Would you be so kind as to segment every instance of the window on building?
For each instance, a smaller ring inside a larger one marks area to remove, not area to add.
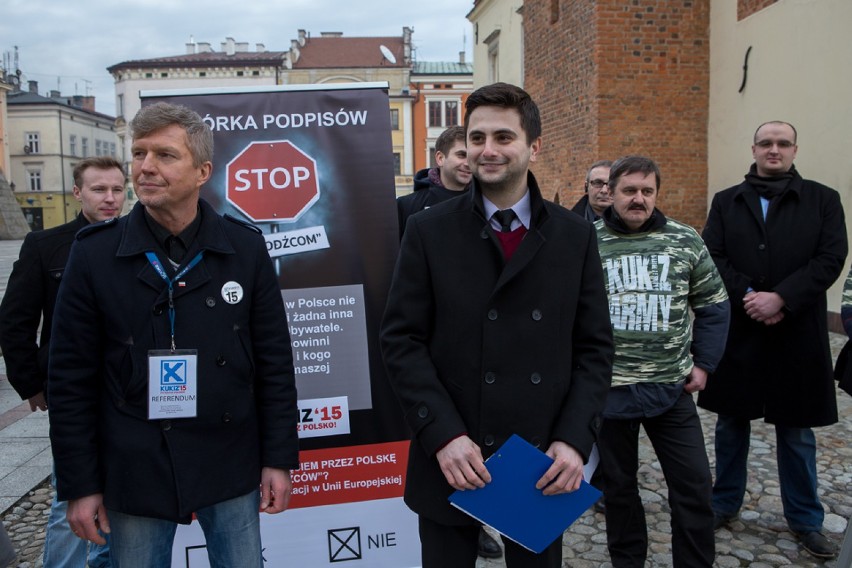
[[[237,71],[236,74],[239,78],[240,77],[244,76],[244,72],[242,71]]]
[[[459,124],[458,119],[458,109],[459,105],[458,101],[446,101],[445,106],[445,126],[454,126]]]
[[[149,73],[145,73],[145,77],[148,78],[153,78],[153,73],[147,72]]]
[[[73,134],[70,135],[69,145],[70,155],[75,156],[77,155],[77,136]]]
[[[393,161],[394,175],[397,176],[401,175],[401,157],[400,153],[393,153]]]
[[[38,132],[26,132],[25,135],[25,153],[30,154],[36,154],[41,153],[40,146],[40,137]]]
[[[110,145],[110,155],[113,157],[118,157],[116,151],[116,144],[113,142],[111,142]]]
[[[81,153],[83,158],[85,158],[89,156],[88,138],[86,137],[82,137],[82,144]]]
[[[160,77],[162,78],[166,78],[168,77],[168,73],[166,72],[161,72]]]
[[[390,109],[390,118],[391,126],[392,130],[399,130],[399,109]]]
[[[434,146],[431,146],[428,151],[429,157],[429,168],[433,168],[437,167],[437,164],[436,160],[435,155],[436,150]]]
[[[206,77],[207,73],[202,71],[203,72],[199,72],[199,77]]]
[[[122,117],[124,114],[124,94],[118,94],[116,100],[117,117]]]
[[[260,74],[261,73],[257,70],[253,70],[255,71],[252,71],[252,76],[259,76]]]
[[[459,100],[440,100],[438,101],[430,101],[428,104],[428,127],[445,127],[454,126],[459,124]]]
[[[31,191],[42,191],[42,175],[40,169],[27,169],[28,183],[28,189]]]
[[[102,154],[102,141],[96,138],[95,143],[95,155],[97,156],[101,156]]]
[[[495,42],[488,48],[488,61],[487,65],[488,73],[488,79],[489,83],[498,82],[499,80],[499,44]]]
[[[443,105],[443,101],[430,101],[428,105],[428,127],[439,127],[443,126],[442,115]]]

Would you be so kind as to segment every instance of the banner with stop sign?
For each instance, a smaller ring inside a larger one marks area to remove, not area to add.
[[[252,141],[226,165],[226,200],[254,222],[293,222],[300,218],[320,198],[320,191],[316,161],[289,140],[274,141]]]
[[[298,396],[301,469],[292,473],[292,496],[287,514],[260,516],[267,566],[337,566],[340,561],[359,560],[365,567],[392,568],[420,565],[417,520],[403,502],[409,441],[402,412],[386,376],[378,346],[378,331],[398,250],[398,229],[394,181],[394,153],[406,154],[392,143],[389,107],[411,104],[409,98],[390,99],[387,84],[358,83],[346,85],[298,85],[226,91],[221,89],[143,93],[143,104],[162,100],[191,107],[212,128],[214,137],[213,172],[200,195],[219,212],[254,225],[262,232],[279,277],[282,300],[286,310]],[[179,528],[173,550],[173,567],[200,568],[206,565],[203,534],[196,523]],[[240,284],[241,275],[227,275],[230,288]],[[207,346],[199,346],[200,358]]]

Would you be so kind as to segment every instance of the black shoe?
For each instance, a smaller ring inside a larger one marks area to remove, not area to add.
[[[478,540],[478,556],[485,558],[499,558],[503,555],[502,550],[496,540],[482,528],[480,530]]]
[[[838,553],[837,546],[826,537],[818,531],[813,531],[804,533],[797,533],[797,536],[803,548],[809,553],[815,557],[823,559],[831,559],[836,557]]]
[[[736,514],[730,515],[721,514],[714,512],[714,526],[713,524],[714,532],[726,526],[733,520],[738,516]]]
[[[598,513],[605,514],[605,504],[603,498],[600,498],[599,500],[594,503],[593,507],[594,511]]]

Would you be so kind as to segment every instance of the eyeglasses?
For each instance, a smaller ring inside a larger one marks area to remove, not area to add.
[[[795,145],[793,142],[786,140],[780,140],[776,141],[770,140],[761,140],[757,142],[754,145],[762,149],[770,149],[773,145],[777,145],[779,149],[787,149],[791,148]]]
[[[590,186],[596,189],[600,189],[604,187],[604,186],[608,186],[608,182],[603,180],[598,179],[594,179],[587,182],[589,186]]]

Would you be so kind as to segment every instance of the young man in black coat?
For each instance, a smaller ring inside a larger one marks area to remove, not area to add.
[[[450,505],[446,498],[455,490],[477,490],[491,480],[485,460],[513,434],[520,435],[555,460],[536,485],[546,496],[577,490],[600,425],[600,415],[610,382],[613,350],[605,289],[593,225],[567,210],[543,199],[529,167],[541,150],[541,125],[537,106],[525,91],[512,85],[499,83],[480,88],[466,100],[467,157],[474,176],[471,190],[462,198],[446,201],[408,219],[380,335],[387,370],[412,432],[405,495],[406,504],[418,514],[424,568],[473,567],[476,560],[479,523]],[[538,555],[504,538],[507,567],[561,567],[561,538]]]
[[[825,513],[817,492],[815,427],[836,423],[837,410],[828,337],[826,291],[841,274],[847,253],[846,227],[840,197],[835,190],[801,177],[793,164],[797,151],[797,132],[790,123],[775,121],[762,124],[755,132],[752,150],[754,162],[742,183],[715,194],[703,235],[727,288],[732,308],[731,324],[724,357],[699,396],[699,405],[718,414],[716,429],[716,478],[712,492],[717,529],[736,518],[746,490],[750,421],[761,418],[775,425],[778,448],[778,465],[782,503],[787,523],[807,551],[821,559],[836,556],[836,546],[821,533]]]
[[[25,238],[9,279],[0,309],[0,342],[10,383],[22,399],[28,400],[31,410],[48,410],[45,393],[47,389],[48,349],[56,297],[73,241],[77,232],[87,225],[116,217],[122,212],[125,200],[125,173],[121,163],[112,157],[99,156],[82,159],[73,169],[74,186],[72,192],[81,209],[75,220],[53,228],[29,233]],[[88,552],[86,543],[73,535],[66,519],[67,503],[55,498],[51,504],[43,555],[43,565],[57,568],[76,567],[88,564],[93,568],[109,567],[108,546],[93,546]]]

